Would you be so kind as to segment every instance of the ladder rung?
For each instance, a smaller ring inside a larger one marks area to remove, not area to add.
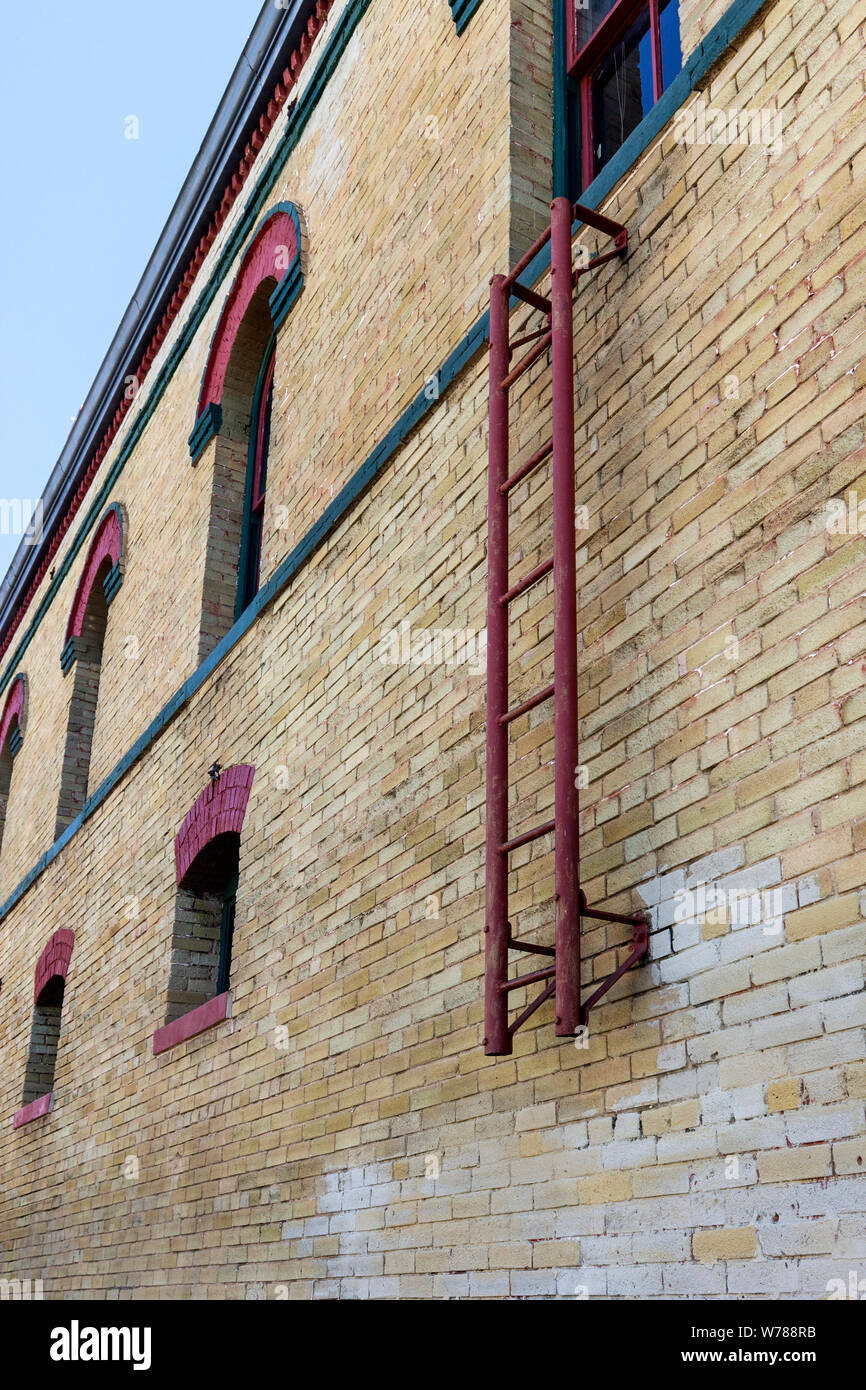
[[[528,712],[551,697],[554,693],[554,684],[551,683],[521,704],[508,711],[499,718],[499,722],[504,725],[510,723],[521,715]]]
[[[553,452],[553,440],[551,436],[550,440],[525,461],[499,488],[500,494],[505,495],[519,483]]]
[[[553,965],[504,982],[500,986],[501,992],[506,992],[549,978],[555,974],[556,967]]]
[[[517,282],[511,286],[511,293],[520,300],[548,315],[552,312],[551,301],[543,297],[532,290]]]
[[[547,330],[534,348],[530,350],[500,383],[501,389],[508,389],[547,349],[550,345],[552,340],[552,330]]]
[[[508,853],[521,846],[541,837],[555,829],[555,821],[551,820],[529,831],[525,832],[513,839],[505,842],[498,847],[501,853]]]
[[[571,214],[573,222],[578,220],[595,229],[601,231],[618,239],[627,231],[624,225],[617,222],[578,202],[572,205]]]
[[[617,249],[597,256],[590,260],[586,266],[579,267],[572,273],[572,283],[575,287],[578,285],[580,276],[587,273],[601,265],[608,262],[613,259],[617,258],[622,254]]]
[[[643,914],[622,914],[596,909],[590,909],[583,888],[579,894],[579,910],[581,915],[597,920],[620,923],[640,927],[647,927],[647,920]]]
[[[509,948],[551,957],[555,957],[556,952],[554,947],[548,947],[520,940],[509,935],[506,943]]]
[[[501,605],[506,604],[537,582],[553,569],[554,559],[551,557],[526,575],[504,594],[500,596],[499,601]]]
[[[509,342],[509,354],[513,353],[513,350],[530,342],[536,341],[549,331],[543,327],[527,333],[523,336]]]
[[[582,906],[580,915],[596,920],[636,926],[645,925],[646,921],[645,917],[620,914],[590,909]]]

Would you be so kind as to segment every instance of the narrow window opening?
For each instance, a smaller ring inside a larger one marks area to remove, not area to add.
[[[249,604],[259,590],[268,457],[270,442],[274,368],[274,345],[270,344],[255,389],[251,414],[251,428],[245,508],[244,534],[242,538],[237,607],[238,616]]]
[[[112,569],[112,560],[106,559],[97,572],[87,600],[80,636],[75,638],[75,656],[66,741],[61,774],[61,785],[55,829],[55,839],[73,822],[80,813],[87,798],[91,758],[108,610],[104,582]]]
[[[208,540],[203,581],[199,660],[204,661],[256,594],[259,589],[273,394],[274,331],[268,302],[277,281],[268,276],[257,288],[234,338],[221,397],[222,424],[215,443]]]
[[[165,1022],[170,1023],[229,989],[238,877],[239,834],[231,832],[217,836],[205,846],[190,866],[177,890],[175,920]]]
[[[64,977],[55,974],[42,988],[35,1004],[22,1100],[22,1105],[27,1105],[53,1091],[65,984]]]
[[[2,843],[5,827],[8,801],[10,792],[13,764],[13,749],[21,737],[18,720],[16,716],[12,721],[7,735],[0,750],[0,849],[2,849]]]

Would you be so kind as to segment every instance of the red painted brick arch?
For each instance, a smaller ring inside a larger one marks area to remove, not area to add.
[[[24,712],[26,689],[26,680],[23,674],[19,674],[15,679],[10,689],[0,722],[0,750],[4,747],[13,720],[17,717],[19,728],[23,735],[25,718]]]
[[[247,252],[228,297],[212,341],[198,406],[197,416],[201,416],[208,404],[220,403],[234,340],[255,292],[264,280],[271,277],[279,283],[299,251],[295,221],[286,211],[279,211],[265,222]]]
[[[254,766],[239,764],[225,770],[204,789],[188,813],[175,839],[176,878],[180,885],[197,856],[206,845],[217,836],[229,832],[240,834],[255,770]]]
[[[106,559],[114,566],[119,564],[122,552],[122,525],[119,509],[112,505],[101,522],[92,543],[76,593],[66,630],[66,640],[81,635],[87,603],[98,572]]]
[[[38,1000],[40,993],[51,978],[59,976],[65,979],[70,962],[74,941],[74,933],[68,929],[60,928],[52,935],[45,947],[36,966],[34,992],[34,1001]]]

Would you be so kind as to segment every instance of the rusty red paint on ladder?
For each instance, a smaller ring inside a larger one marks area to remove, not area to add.
[[[575,540],[573,290],[585,268],[573,272],[572,227],[576,217],[614,240],[614,250],[595,257],[586,269],[600,265],[627,249],[627,229],[603,215],[559,197],[551,204],[551,224],[507,276],[493,276],[490,288],[488,543],[488,604],[485,979],[485,1052],[489,1055],[510,1054],[515,1032],[553,994],[557,1036],[574,1036],[585,1022],[590,1009],[647,950],[648,934],[644,918],[588,910],[579,882],[577,588]],[[554,819],[508,836],[509,725],[550,698],[554,705]],[[509,603],[553,571],[554,681],[514,707],[508,708]],[[555,948],[516,938],[508,914],[509,855],[552,832],[555,838]],[[513,488],[552,455],[553,556],[509,584],[509,495]],[[509,475],[509,389],[550,347],[553,413],[552,437]],[[581,997],[580,917],[584,915],[633,927],[632,951],[582,1006]],[[512,341],[508,336],[511,295],[543,314],[549,326]],[[518,282],[518,277],[550,240],[551,295],[549,300]],[[509,954],[511,950],[554,958],[555,963],[509,979]],[[508,995],[531,984],[545,985],[516,1018],[509,1022]],[[536,344],[511,366],[513,350],[530,342]]]

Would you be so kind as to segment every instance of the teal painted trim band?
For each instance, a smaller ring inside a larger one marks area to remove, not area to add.
[[[23,736],[19,724],[16,724],[10,734],[9,742],[11,757],[14,758],[20,749],[23,743]]]
[[[218,434],[222,423],[222,410],[220,404],[211,401],[197,420],[188,440],[190,454],[193,464],[198,460],[211,438]]]
[[[106,601],[109,606],[117,593],[123,581],[123,573],[119,563],[113,566],[106,575],[103,581],[103,589]]]
[[[485,312],[399,418],[393,427],[262,588],[209,656],[181,686],[87,801],[79,814],[16,887],[0,908],[1,922],[122,779],[126,773],[207,680],[217,666],[234,648],[270,601],[287,587],[312,554],[336,528],[426,414],[433,408],[467,365],[485,345],[489,334],[489,318]]]
[[[72,637],[67,641],[62,650],[60,660],[62,670],[64,675],[68,673],[77,658],[76,639]]]
[[[269,298],[269,305],[273,326],[276,331],[281,327],[303,287],[303,278],[299,257],[293,263]]]
[[[332,33],[315,68],[310,84],[289,115],[287,127],[277,148],[265,166],[245,206],[242,216],[193,308],[129,433],[71,544],[68,552],[34,612],[30,625],[7,663],[0,680],[0,693],[9,684],[45,614],[59,591],[89,533],[100,517],[110,494],[200,326],[222,283],[262,212],[264,205],[283,166],[298,143],[357,26],[369,7],[371,0],[351,0]]]
[[[489,340],[489,314],[486,310],[406,409],[399,419],[295,548],[280,565],[211,654],[184,683],[85,804],[81,812],[0,907],[1,922],[150,745],[203,684],[223,658],[233,649],[270,600],[288,585],[319,545],[329,536],[427,412],[435,406],[461,372]],[[679,97],[680,105],[724,50],[767,0],[738,0],[717,24],[654,109],[653,113],[677,87],[685,74],[690,85]],[[606,196],[619,174],[610,181],[609,165],[582,196],[586,203],[598,202]],[[543,249],[520,278],[529,287],[549,268],[549,246]],[[630,143],[649,124],[649,115],[628,139]],[[0,689],[9,681],[14,661],[5,673]],[[655,137],[656,131],[644,138],[642,149]],[[724,29],[731,15],[739,22]],[[367,4],[358,2],[362,13]]]
[[[458,36],[462,34],[481,3],[481,0],[449,0],[450,5]]]

